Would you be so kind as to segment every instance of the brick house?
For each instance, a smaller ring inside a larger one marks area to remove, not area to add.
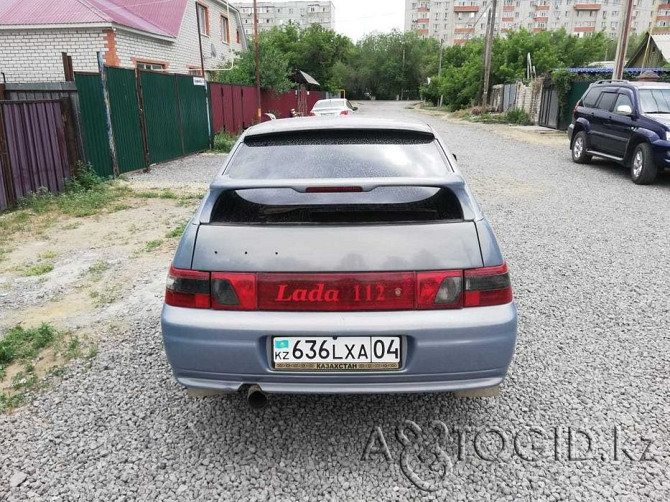
[[[238,10],[223,0],[3,0],[0,4],[0,69],[7,82],[63,81],[62,52],[67,52],[72,58],[75,71],[97,71],[97,51],[103,52],[105,63],[110,66],[133,67],[199,75],[201,66],[198,32],[198,17],[200,21],[200,35],[205,72],[230,65],[235,52],[244,50],[248,47]]]

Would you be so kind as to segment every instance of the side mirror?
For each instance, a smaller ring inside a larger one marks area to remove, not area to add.
[[[633,115],[633,111],[631,107],[628,105],[619,105],[616,109],[616,113],[629,116]]]
[[[353,106],[353,111],[357,111],[359,109],[358,106]]]

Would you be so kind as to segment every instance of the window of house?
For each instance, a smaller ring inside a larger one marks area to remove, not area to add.
[[[236,43],[238,44],[242,43],[240,42],[241,34],[240,36],[240,31],[239,26],[236,30]]]
[[[196,76],[201,76],[202,74],[202,72],[200,68],[189,68],[188,73],[189,75]]]
[[[221,15],[221,41],[227,44],[230,44],[230,27],[228,18],[225,16]]]
[[[200,34],[202,35],[209,36],[209,11],[208,7],[202,4],[198,3],[196,6],[198,19],[200,27]]]
[[[150,62],[142,61],[136,61],[136,68],[142,70],[147,70],[160,71],[165,69],[166,65],[163,63]]]

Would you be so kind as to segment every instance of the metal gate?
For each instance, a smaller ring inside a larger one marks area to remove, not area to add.
[[[112,127],[113,145],[116,151],[119,173],[139,170],[152,164],[166,161],[207,149],[210,141],[206,100],[206,88],[201,80],[190,76],[108,67],[106,69],[110,116]],[[114,172],[106,123],[106,110],[100,74],[76,73],[76,81],[81,103],[82,126],[88,158],[97,173],[103,176],[112,176]]]
[[[557,129],[559,121],[559,100],[557,91],[550,85],[545,84],[542,90],[542,94],[539,117],[539,125],[542,126]]]
[[[111,119],[116,147],[119,173],[124,173],[141,169],[146,167],[145,153],[135,75],[135,71],[131,69],[113,68],[107,68],[107,77],[111,112]]]

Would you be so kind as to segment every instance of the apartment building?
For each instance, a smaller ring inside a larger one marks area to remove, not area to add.
[[[335,29],[335,8],[333,2],[329,1],[289,1],[277,2],[257,1],[259,31],[266,31],[276,26],[280,27],[287,24],[292,23],[302,27],[307,27],[313,24],[318,24],[327,29]],[[253,34],[253,2],[238,2],[234,5],[239,9],[242,19],[242,24],[247,35]]]
[[[496,16],[496,32],[501,34],[522,28],[532,31],[555,30],[563,28],[568,32],[581,37],[593,33],[602,31],[612,38],[617,37],[625,0],[498,0]],[[488,11],[492,3],[490,0],[405,0],[405,31],[414,31],[423,36],[443,40],[446,45],[461,44],[472,38],[485,36]],[[666,30],[670,33],[670,3],[657,4],[655,0],[634,0],[634,10],[631,29],[634,33],[647,31],[653,20],[658,28],[653,31]]]

